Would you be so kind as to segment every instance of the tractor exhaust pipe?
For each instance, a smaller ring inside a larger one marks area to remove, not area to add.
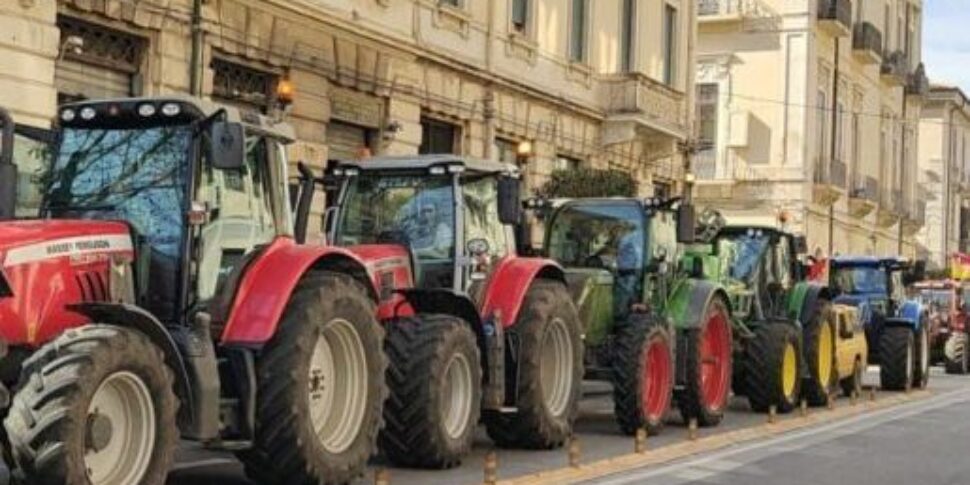
[[[6,220],[14,218],[17,196],[17,187],[18,183],[17,168],[13,161],[14,137],[14,121],[7,110],[0,108],[0,145],[0,220]]]

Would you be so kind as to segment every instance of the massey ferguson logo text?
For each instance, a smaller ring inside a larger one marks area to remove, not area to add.
[[[47,247],[47,254],[52,256],[71,252],[105,250],[110,249],[111,246],[109,242],[105,240],[83,240],[57,244],[53,244]]]

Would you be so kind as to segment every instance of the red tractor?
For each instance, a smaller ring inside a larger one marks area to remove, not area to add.
[[[948,374],[966,374],[970,365],[970,356],[966,351],[968,334],[966,310],[964,302],[964,289],[958,280],[934,280],[916,283],[913,287],[918,298],[929,311],[930,329],[930,361],[932,365],[943,363]]]
[[[362,473],[375,447],[385,397],[383,332],[374,315],[379,292],[363,258],[340,248],[298,244],[287,194],[285,146],[292,138],[288,127],[193,98],[170,97],[87,102],[63,106],[59,113],[58,141],[49,165],[37,177],[43,192],[40,218],[0,222],[0,339],[7,352],[0,376],[14,394],[4,422],[14,465],[27,484],[164,484],[179,438],[198,441],[208,448],[234,451],[253,480],[266,483],[346,483]],[[11,161],[10,136],[5,136],[0,168],[0,215],[11,217],[17,173]]]
[[[389,400],[384,410],[386,425],[378,441],[387,459],[403,466],[442,468],[457,465],[471,447],[477,422],[483,419],[489,436],[500,446],[541,449],[559,446],[568,438],[577,415],[583,374],[583,337],[578,313],[568,293],[563,268],[549,260],[517,256],[514,229],[520,218],[519,182],[516,167],[499,163],[444,155],[404,158],[379,158],[341,164],[328,175],[342,182],[337,204],[328,214],[329,240],[368,260],[381,260],[374,267],[382,300],[378,314],[387,332]]]

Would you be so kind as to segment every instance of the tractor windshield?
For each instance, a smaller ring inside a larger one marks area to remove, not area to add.
[[[762,256],[769,246],[770,242],[770,235],[758,232],[758,233],[734,233],[719,237],[717,243],[717,252],[724,266],[729,269],[730,278],[741,281],[749,281],[755,274]]]
[[[921,303],[926,306],[938,311],[948,311],[951,307],[953,299],[953,292],[945,289],[940,289],[924,288],[919,291],[918,297]]]
[[[455,239],[454,195],[451,177],[445,175],[429,177],[426,173],[414,174],[379,174],[366,172],[350,179],[346,188],[340,220],[337,227],[335,243],[342,246],[383,243],[401,243],[413,250],[423,267],[453,262]]]
[[[883,268],[876,266],[856,266],[854,267],[837,267],[833,268],[832,283],[839,293],[850,294],[885,294],[888,288],[887,273]]]
[[[575,205],[566,207],[555,215],[555,219],[550,222],[550,232],[547,255],[568,267],[604,268],[616,273],[639,274],[643,267],[643,249],[646,244],[642,212],[635,205]]]
[[[85,218],[118,219],[128,222],[153,250],[170,257],[177,257],[182,240],[182,224],[188,168],[187,160],[192,134],[189,126],[171,126],[143,129],[121,130],[91,129],[65,129],[53,164],[43,176],[42,185],[46,188],[44,206],[47,213],[58,218],[84,216]]]

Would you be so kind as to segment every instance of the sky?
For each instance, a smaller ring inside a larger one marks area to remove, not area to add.
[[[966,93],[970,94],[970,7],[970,0],[924,0],[923,5],[925,15],[923,29],[923,59],[926,66],[928,76],[933,83],[944,83],[961,87]]]

